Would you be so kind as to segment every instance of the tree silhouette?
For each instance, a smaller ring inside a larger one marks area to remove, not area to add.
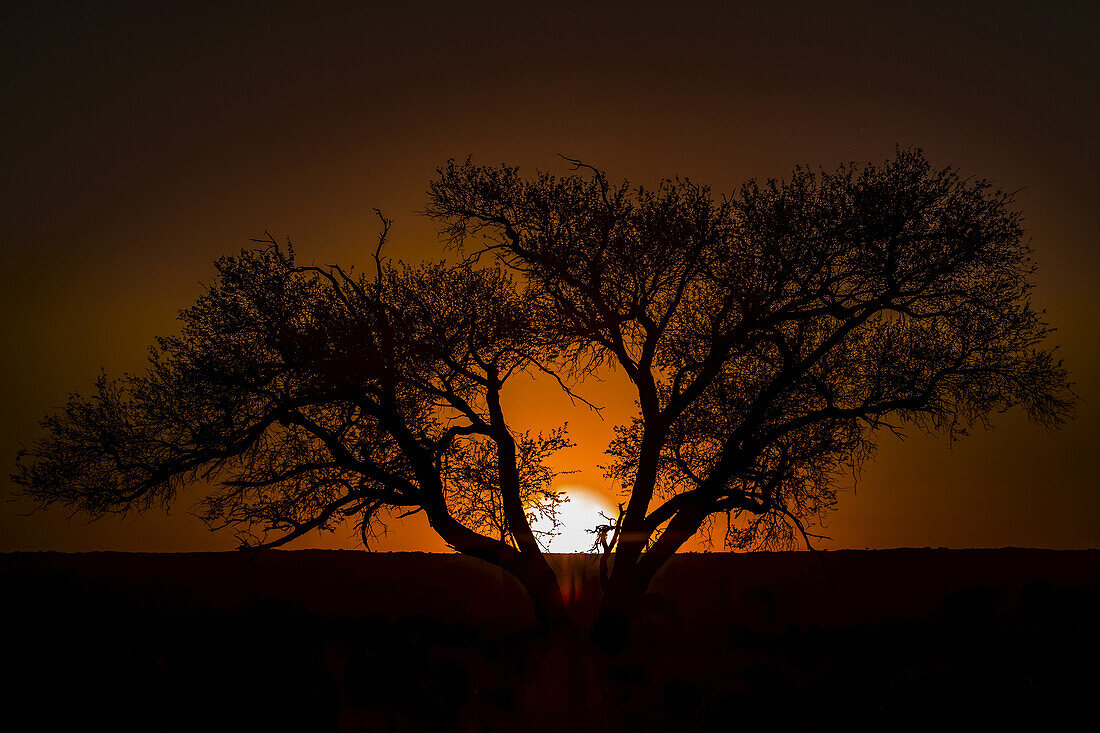
[[[720,200],[690,180],[665,180],[655,189],[610,183],[604,172],[575,160],[570,176],[522,178],[516,168],[449,162],[430,183],[427,212],[467,257],[461,265],[393,265],[380,257],[389,222],[385,219],[371,274],[296,264],[293,251],[269,238],[255,249],[217,261],[218,280],[182,317],[182,335],[158,341],[147,374],[100,381],[93,397],[74,396],[60,413],[45,418],[46,436],[21,456],[15,480],[38,503],[62,503],[94,515],[168,503],[189,481],[217,482],[200,506],[210,525],[233,527],[247,547],[272,547],[354,516],[366,541],[387,509],[423,513],[452,548],[505,568],[523,583],[543,625],[567,621],[562,597],[530,524],[535,512],[553,518],[559,498],[551,488],[550,454],[569,444],[562,428],[535,436],[510,431],[499,401],[506,382],[521,371],[547,373],[576,400],[571,387],[604,366],[620,367],[637,389],[638,413],[610,445],[607,474],[628,496],[619,515],[598,529],[604,597],[597,630],[606,637],[622,634],[654,575],[680,546],[715,517],[724,515],[728,547],[773,547],[810,537],[813,524],[836,504],[835,478],[873,454],[877,434],[906,426],[954,437],[1017,404],[1037,423],[1055,427],[1068,417],[1074,400],[1063,365],[1043,343],[1050,330],[1029,302],[1031,258],[1011,196],[949,170],[936,170],[916,151],[901,151],[884,165],[846,165],[832,172],[796,168],[789,180],[750,181]]]

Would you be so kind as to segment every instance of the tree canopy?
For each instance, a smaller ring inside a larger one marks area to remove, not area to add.
[[[525,435],[509,429],[499,395],[518,372],[542,373],[580,400],[585,377],[607,367],[621,369],[637,389],[637,413],[612,442],[607,476],[626,495],[622,512],[606,526],[601,568],[608,625],[627,619],[655,573],[682,544],[716,516],[726,517],[724,540],[732,548],[781,546],[810,536],[813,522],[836,506],[836,477],[872,455],[880,432],[912,428],[956,437],[1017,405],[1035,422],[1054,427],[1069,416],[1074,399],[1065,369],[1045,340],[1051,330],[1029,300],[1034,266],[1013,197],[951,169],[934,169],[919,150],[901,150],[882,166],[848,164],[830,172],[798,167],[787,180],[750,181],[721,198],[691,180],[669,179],[652,188],[611,182],[604,172],[575,160],[570,175],[523,177],[517,168],[450,161],[429,184],[427,211],[462,258],[458,264],[405,265],[382,258],[388,220],[367,273],[297,263],[292,249],[271,239],[216,263],[217,279],[182,317],[181,334],[157,341],[146,374],[100,379],[92,396],[77,395],[43,422],[46,436],[21,455],[15,479],[36,502],[65,504],[94,515],[170,502],[188,482],[209,483],[199,511],[212,526],[234,528],[246,547],[272,547],[354,516],[366,541],[386,509],[425,513],[432,527],[455,549],[503,566],[525,584],[543,621],[563,613],[561,595],[530,524],[537,512],[553,517],[558,502],[550,456],[570,443],[562,427]]]

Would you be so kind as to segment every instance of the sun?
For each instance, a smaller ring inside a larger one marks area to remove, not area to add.
[[[600,513],[614,517],[616,512],[609,500],[599,493],[585,487],[569,486],[560,490],[569,499],[558,507],[559,525],[553,536],[542,536],[539,541],[547,551],[553,553],[576,553],[591,552],[597,536],[586,531],[608,522]],[[549,520],[541,518],[532,524],[535,531],[550,531],[552,526]]]

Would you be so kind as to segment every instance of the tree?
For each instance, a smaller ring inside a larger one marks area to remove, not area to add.
[[[550,454],[569,444],[561,428],[536,437],[510,431],[499,398],[509,379],[524,370],[547,374],[567,391],[603,367],[621,368],[637,390],[637,416],[618,430],[607,472],[629,498],[601,532],[603,600],[597,631],[608,639],[622,634],[655,574],[683,543],[721,515],[728,547],[788,546],[835,506],[837,472],[857,469],[873,452],[878,434],[910,427],[955,438],[999,412],[1020,405],[1036,423],[1055,427],[1069,416],[1074,399],[1065,368],[1044,343],[1050,329],[1030,303],[1031,258],[1011,196],[928,163],[919,150],[902,151],[884,165],[846,165],[832,172],[796,168],[789,180],[750,181],[720,200],[690,180],[665,180],[655,189],[610,183],[604,172],[575,160],[571,175],[523,178],[514,167],[448,162],[429,185],[427,212],[466,258],[460,265],[397,266],[380,258],[389,222],[385,220],[370,276],[330,267],[302,266],[275,241],[217,262],[218,280],[184,313],[182,335],[158,341],[147,374],[100,381],[92,398],[77,397],[43,422],[47,435],[21,456],[15,480],[40,504],[59,502],[95,515],[169,502],[189,481],[218,481],[200,505],[209,524],[235,528],[246,547],[272,547],[354,516],[366,542],[387,509],[423,513],[452,548],[505,568],[523,584],[545,626],[566,622],[561,593],[530,524],[536,511],[553,517],[559,498],[551,488]]]

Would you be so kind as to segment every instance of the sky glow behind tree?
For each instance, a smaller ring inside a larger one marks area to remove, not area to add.
[[[190,305],[213,275],[212,261],[268,232],[292,240],[303,262],[367,265],[377,230],[374,206],[395,220],[388,256],[411,261],[446,257],[432,222],[419,215],[433,170],[451,157],[566,173],[562,152],[644,185],[677,174],[726,192],[749,177],[784,176],[797,163],[826,166],[891,157],[896,145],[922,147],[932,163],[988,179],[1016,194],[1039,266],[1034,302],[1046,311],[1081,398],[1076,421],[1051,434],[1012,412],[951,448],[943,439],[884,440],[880,453],[829,520],[822,547],[975,546],[1097,547],[1100,543],[1100,493],[1091,456],[1097,439],[1097,210],[1098,12],[1092,3],[880,6],[861,2],[828,9],[792,4],[739,8],[718,4],[557,5],[539,10],[499,2],[471,9],[441,4],[334,9],[214,5],[166,10],[135,4],[41,4],[4,11],[2,51],[4,196],[3,373],[8,388],[0,451],[12,463],[19,443],[33,441],[41,413],[64,402],[68,390],[89,391],[101,366],[110,374],[140,370],[153,337],[176,332],[175,312]],[[173,513],[83,524],[59,508],[24,518],[29,502],[6,503],[0,516],[0,550],[214,550],[234,547],[232,535],[212,535],[187,512],[186,492]],[[560,454],[561,482],[601,492],[617,503],[599,468],[614,425],[628,420],[633,399],[621,372],[581,386],[580,394],[605,407],[602,420],[542,380],[511,387],[505,408],[516,430],[547,428],[568,419],[575,448]],[[417,517],[377,541],[376,549],[445,549]],[[355,547],[350,530],[297,543],[299,547]]]

